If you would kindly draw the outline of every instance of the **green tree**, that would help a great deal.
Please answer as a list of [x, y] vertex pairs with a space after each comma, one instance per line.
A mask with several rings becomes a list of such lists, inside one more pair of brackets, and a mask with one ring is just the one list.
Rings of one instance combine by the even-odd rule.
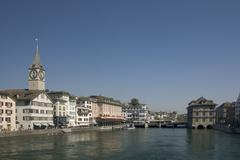
[[130, 104], [133, 106], [139, 106], [140, 104], [138, 99], [136, 98], [132, 98]]

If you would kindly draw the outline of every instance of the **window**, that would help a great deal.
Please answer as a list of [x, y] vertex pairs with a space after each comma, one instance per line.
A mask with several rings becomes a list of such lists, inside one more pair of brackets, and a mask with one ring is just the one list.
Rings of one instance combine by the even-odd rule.
[[78, 121], [82, 121], [82, 118], [78, 118]]
[[4, 103], [0, 101], [0, 107], [4, 105]]
[[23, 120], [25, 121], [29, 121], [30, 119], [30, 117], [28, 116], [23, 116]]
[[5, 120], [8, 124], [9, 123], [11, 122], [11, 118], [10, 117], [6, 117]]
[[45, 113], [44, 110], [40, 110], [40, 113], [43, 114]]
[[0, 123], [2, 123], [4, 119], [3, 117], [0, 117]]
[[12, 107], [12, 103], [8, 102], [7, 103], [6, 101], [5, 106], [9, 107]]
[[61, 106], [59, 106], [59, 110], [61, 110]]
[[65, 111], [65, 106], [63, 106], [63, 111]]
[[1, 108], [0, 110], [0, 114], [2, 114], [4, 112]]
[[5, 110], [5, 113], [8, 115], [12, 114], [12, 110]]

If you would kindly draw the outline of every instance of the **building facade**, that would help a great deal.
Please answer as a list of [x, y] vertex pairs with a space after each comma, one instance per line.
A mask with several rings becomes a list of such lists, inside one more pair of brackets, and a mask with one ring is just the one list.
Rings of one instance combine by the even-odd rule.
[[215, 123], [215, 108], [216, 104], [211, 100], [208, 100], [202, 97], [199, 98], [199, 99], [191, 101], [188, 105], [187, 109], [188, 121], [188, 127], [191, 128], [200, 128], [198, 129], [207, 128], [212, 128]]
[[87, 127], [91, 125], [91, 118], [92, 118], [91, 114], [91, 110], [89, 108], [81, 106], [82, 105], [77, 105], [76, 108], [76, 126], [83, 127]]
[[73, 96], [70, 96], [69, 99], [69, 105], [67, 110], [68, 120], [69, 121], [68, 126], [71, 127], [77, 126], [76, 125], [76, 105], [77, 97]]
[[161, 111], [159, 112], [157, 112], [156, 115], [156, 119], [161, 121], [164, 122], [176, 122], [177, 120], [177, 118], [178, 116], [176, 111], [171, 112], [167, 112]]
[[0, 92], [0, 132], [9, 131], [13, 131], [17, 130], [16, 125], [16, 109], [15, 100], [8, 95], [8, 94]]
[[22, 89], [14, 89], [12, 90], [4, 90], [3, 92], [8, 94], [15, 98], [16, 100], [16, 111], [17, 128], [21, 130], [34, 129], [41, 129], [50, 128], [54, 126], [53, 123], [53, 111], [52, 102], [51, 100], [45, 92], [45, 91], [34, 90]]
[[226, 102], [222, 104], [216, 108], [216, 120], [215, 124], [219, 126], [229, 126], [234, 125], [234, 115], [235, 109], [234, 107], [235, 103]]
[[236, 127], [240, 127], [240, 93], [235, 104], [235, 117], [234, 115], [235, 119], [235, 125]]
[[139, 121], [147, 122], [148, 118], [149, 111], [147, 105], [145, 104], [140, 104], [136, 106], [134, 106], [129, 103], [130, 104], [125, 104], [123, 108], [122, 109], [122, 115], [128, 122]]
[[70, 94], [68, 92], [62, 91], [58, 91], [54, 92], [49, 92], [48, 94], [51, 98], [53, 102], [53, 113], [54, 123], [56, 127], [67, 127], [69, 124], [68, 107], [69, 109], [69, 100]]
[[112, 125], [121, 123], [123, 120], [122, 116], [121, 115], [122, 109], [122, 105], [120, 101], [115, 100], [112, 98], [110, 98], [102, 96], [92, 96], [88, 97], [80, 98], [77, 103], [82, 105], [81, 106], [89, 109], [90, 111], [90, 124], [95, 125], [95, 124], [100, 125]]

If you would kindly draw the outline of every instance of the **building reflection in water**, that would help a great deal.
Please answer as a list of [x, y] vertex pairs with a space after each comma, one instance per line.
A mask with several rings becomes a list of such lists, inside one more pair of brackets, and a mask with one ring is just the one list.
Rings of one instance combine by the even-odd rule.
[[[86, 158], [94, 158], [104, 159], [103, 155], [104, 156], [110, 156], [116, 153], [121, 151], [122, 146], [122, 136], [118, 134], [114, 134], [114, 132], [110, 131], [102, 131], [104, 132], [98, 131], [94, 131], [92, 132], [77, 133], [66, 135], [64, 135], [62, 140], [64, 143], [65, 150], [60, 149], [65, 152], [63, 153], [66, 159], [67, 158], [75, 158], [79, 157]], [[56, 147], [60, 146], [58, 144]]]
[[197, 130], [186, 130], [187, 134], [186, 138], [187, 144], [186, 142], [187, 154], [194, 159], [201, 159], [208, 158], [214, 159], [215, 155], [215, 151], [214, 153], [215, 147], [215, 139], [213, 130], [205, 130], [207, 129], [201, 130]]

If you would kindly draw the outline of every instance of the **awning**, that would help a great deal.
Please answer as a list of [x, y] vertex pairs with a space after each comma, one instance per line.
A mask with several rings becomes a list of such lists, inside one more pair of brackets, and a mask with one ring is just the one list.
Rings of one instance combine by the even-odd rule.
[[39, 123], [33, 123], [34, 126], [41, 126], [41, 124]]
[[46, 123], [41, 123], [42, 126], [48, 126], [48, 124]]
[[52, 123], [48, 123], [49, 126], [56, 126]]

